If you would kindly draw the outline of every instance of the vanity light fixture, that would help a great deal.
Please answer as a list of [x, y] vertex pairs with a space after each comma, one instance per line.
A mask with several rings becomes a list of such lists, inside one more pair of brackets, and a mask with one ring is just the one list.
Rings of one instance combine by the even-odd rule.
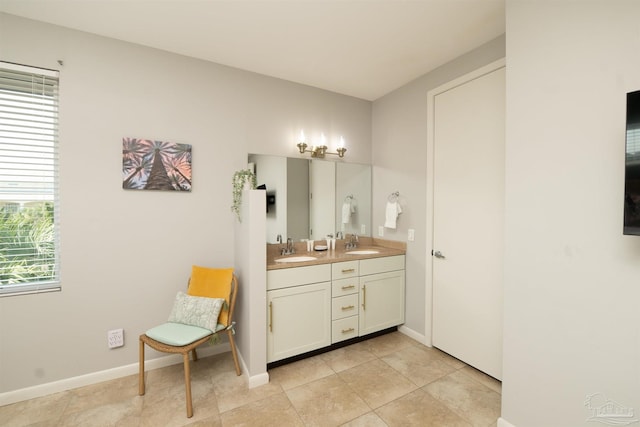
[[320, 145], [316, 146], [312, 146], [311, 149], [307, 149], [308, 146], [305, 141], [305, 136], [303, 131], [301, 131], [300, 136], [300, 141], [297, 145], [300, 154], [307, 152], [311, 153], [311, 158], [323, 158], [327, 155], [336, 155], [343, 158], [347, 150], [344, 146], [344, 140], [341, 136], [340, 140], [340, 144], [335, 153], [333, 152], [327, 151], [324, 134], [321, 134], [321, 141]]

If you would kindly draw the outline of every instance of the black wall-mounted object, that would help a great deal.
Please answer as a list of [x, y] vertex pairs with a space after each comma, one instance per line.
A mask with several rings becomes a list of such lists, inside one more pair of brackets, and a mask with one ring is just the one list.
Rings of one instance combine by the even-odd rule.
[[627, 93], [626, 124], [625, 165], [624, 219], [623, 233], [626, 235], [640, 235], [640, 91]]

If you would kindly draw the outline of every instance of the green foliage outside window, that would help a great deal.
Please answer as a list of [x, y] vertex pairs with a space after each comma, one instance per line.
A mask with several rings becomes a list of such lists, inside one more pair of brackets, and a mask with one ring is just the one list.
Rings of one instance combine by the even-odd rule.
[[35, 281], [55, 280], [55, 245], [53, 204], [49, 201], [31, 206], [19, 208], [15, 205], [6, 205], [0, 209], [0, 285], [24, 283]]

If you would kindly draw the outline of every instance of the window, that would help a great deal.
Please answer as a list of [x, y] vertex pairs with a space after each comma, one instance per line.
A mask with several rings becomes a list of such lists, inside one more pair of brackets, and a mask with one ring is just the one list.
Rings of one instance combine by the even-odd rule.
[[633, 126], [627, 129], [626, 134], [626, 152], [627, 158], [633, 158], [638, 159], [640, 156], [640, 127]]
[[59, 273], [58, 210], [58, 72], [0, 62], [0, 297], [21, 294], [60, 290]]

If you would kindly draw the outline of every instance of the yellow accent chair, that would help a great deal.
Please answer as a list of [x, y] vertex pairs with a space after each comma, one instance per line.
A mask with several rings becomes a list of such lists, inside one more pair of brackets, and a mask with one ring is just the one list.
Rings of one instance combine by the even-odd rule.
[[232, 269], [216, 269], [193, 266], [187, 293], [178, 292], [172, 311], [167, 322], [150, 329], [139, 337], [139, 395], [145, 395], [144, 361], [145, 344], [158, 351], [166, 353], [181, 354], [183, 358], [186, 394], [187, 417], [191, 418], [193, 414], [191, 387], [189, 353], [192, 354], [193, 362], [197, 361], [196, 347], [225, 332], [227, 333], [237, 375], [241, 375], [234, 338], [235, 334], [233, 316], [238, 290], [238, 280]]

